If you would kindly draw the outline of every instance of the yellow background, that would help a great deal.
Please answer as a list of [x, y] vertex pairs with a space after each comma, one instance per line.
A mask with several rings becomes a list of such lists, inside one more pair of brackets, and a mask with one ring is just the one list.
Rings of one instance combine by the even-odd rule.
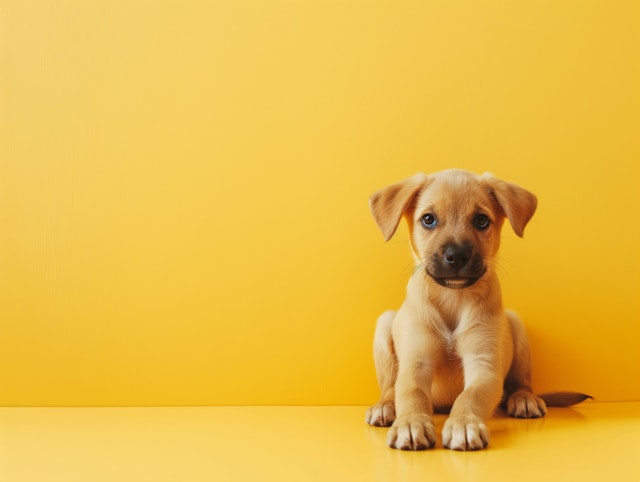
[[530, 189], [539, 196], [539, 208], [521, 241], [505, 226], [501, 266], [505, 301], [525, 318], [533, 345], [536, 389], [580, 389], [602, 400], [640, 400], [640, 288], [639, 155], [640, 112], [639, 11], [634, 1], [435, 1], [417, 2], [313, 1], [35, 1], [1, 0], [0, 5], [0, 405], [369, 404], [378, 396], [370, 350], [375, 320], [380, 311], [400, 305], [411, 268], [405, 227], [386, 245], [368, 213], [368, 194], [415, 172], [454, 167], [490, 172]]

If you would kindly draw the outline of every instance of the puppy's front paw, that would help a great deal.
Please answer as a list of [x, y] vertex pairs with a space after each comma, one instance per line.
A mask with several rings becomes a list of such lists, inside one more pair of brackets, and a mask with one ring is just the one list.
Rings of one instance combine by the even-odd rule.
[[366, 422], [370, 425], [381, 427], [389, 427], [395, 419], [395, 405], [393, 401], [387, 401], [385, 402], [381, 401], [368, 409], [366, 415]]
[[395, 421], [389, 430], [387, 442], [390, 447], [403, 450], [424, 450], [433, 447], [436, 442], [436, 436], [434, 426], [431, 417], [425, 414], [414, 414]]
[[540, 398], [530, 392], [521, 390], [513, 393], [509, 398], [507, 402], [507, 412], [509, 416], [519, 418], [539, 418], [544, 416], [547, 411], [545, 402]]
[[470, 450], [477, 450], [485, 448], [489, 442], [489, 432], [487, 427], [482, 420], [474, 416], [462, 418], [451, 417], [445, 421], [442, 433], [443, 446], [450, 449], [463, 451]]

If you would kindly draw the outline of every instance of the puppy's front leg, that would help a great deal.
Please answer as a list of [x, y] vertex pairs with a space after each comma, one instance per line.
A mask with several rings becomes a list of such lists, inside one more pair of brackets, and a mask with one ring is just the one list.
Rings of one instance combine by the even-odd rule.
[[398, 377], [396, 381], [396, 418], [389, 430], [387, 442], [390, 447], [405, 450], [423, 450], [433, 447], [436, 442], [436, 435], [432, 419], [433, 407], [430, 390], [433, 376], [432, 359], [429, 349], [434, 342], [427, 333], [405, 330], [399, 330], [401, 338], [395, 340], [397, 348], [398, 364]]
[[478, 450], [486, 447], [489, 442], [489, 432], [485, 422], [499, 402], [502, 395], [503, 381], [501, 376], [500, 359], [498, 353], [497, 340], [476, 335], [467, 340], [463, 339], [459, 340], [458, 349], [463, 364], [465, 387], [454, 403], [449, 416], [445, 423], [442, 433], [443, 446], [455, 450]]

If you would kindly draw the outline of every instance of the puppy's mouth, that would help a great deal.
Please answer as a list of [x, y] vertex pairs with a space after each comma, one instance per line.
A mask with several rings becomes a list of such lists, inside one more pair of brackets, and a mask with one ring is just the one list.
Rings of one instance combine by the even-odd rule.
[[444, 287], [452, 289], [462, 289], [470, 286], [477, 282], [480, 277], [436, 277], [428, 273], [430, 277], [439, 284]]

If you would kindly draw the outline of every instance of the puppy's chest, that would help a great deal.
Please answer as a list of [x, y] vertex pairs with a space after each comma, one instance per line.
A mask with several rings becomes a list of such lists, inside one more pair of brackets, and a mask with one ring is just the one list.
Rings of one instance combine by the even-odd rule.
[[452, 312], [439, 312], [439, 316], [435, 317], [431, 326], [431, 334], [438, 339], [441, 351], [440, 355], [448, 360], [453, 360], [458, 358], [457, 345], [461, 337], [463, 337], [468, 328], [469, 324], [468, 315], [463, 308]]
[[453, 331], [444, 326], [439, 329], [434, 330], [432, 333], [433, 336], [438, 338], [440, 349], [440, 356], [445, 359], [450, 361], [458, 359], [457, 346], [458, 335], [455, 330]]

